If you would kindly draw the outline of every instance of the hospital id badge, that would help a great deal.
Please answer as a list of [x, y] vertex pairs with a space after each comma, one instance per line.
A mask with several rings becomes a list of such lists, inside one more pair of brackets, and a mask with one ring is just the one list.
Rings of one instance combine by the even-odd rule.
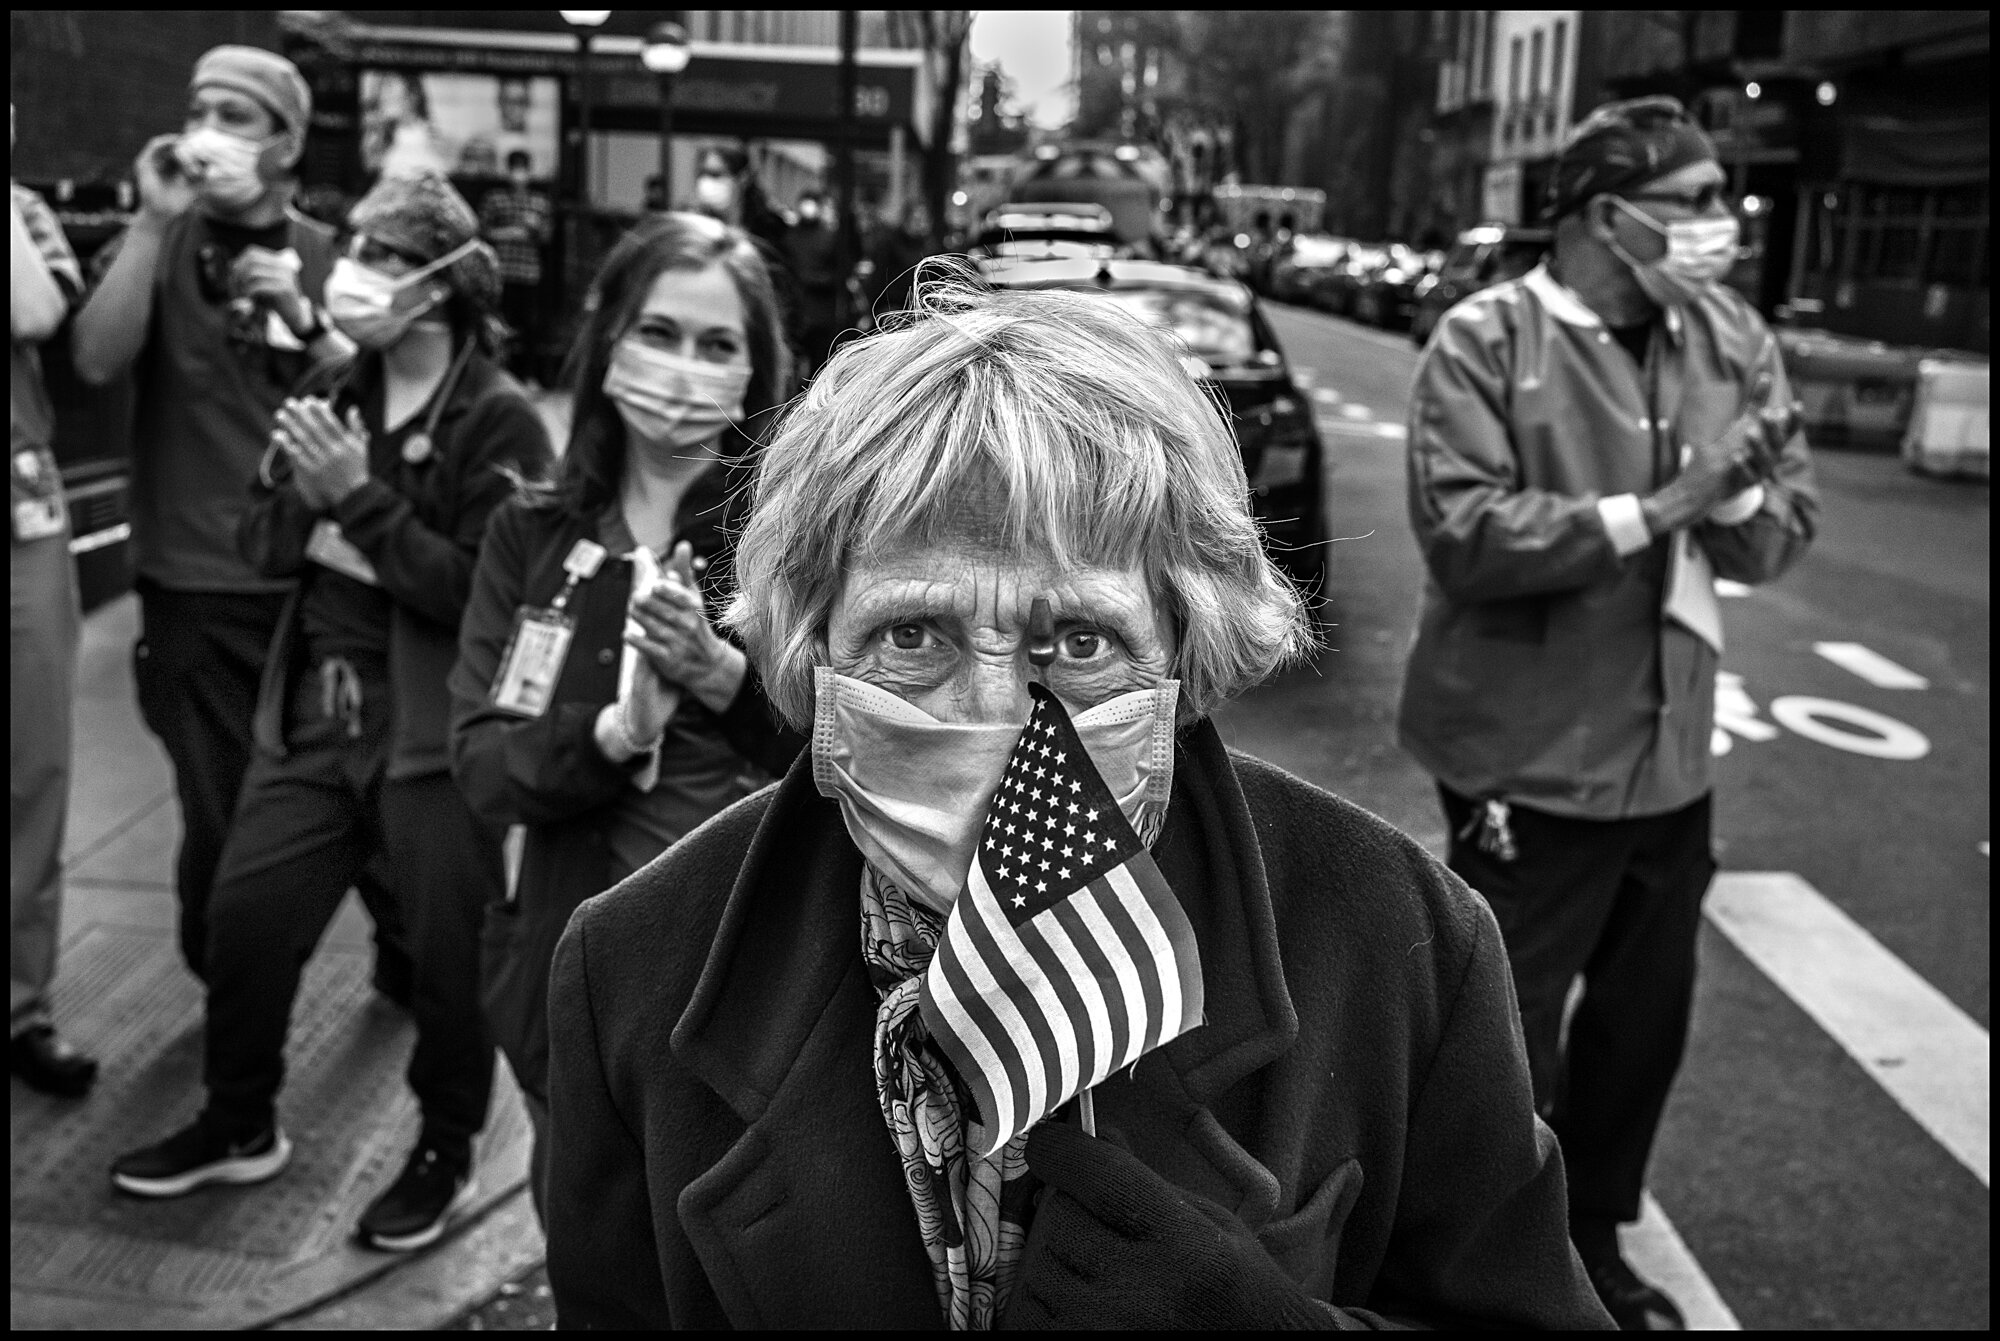
[[489, 701], [500, 710], [531, 718], [540, 717], [549, 706], [575, 632], [574, 620], [565, 613], [551, 609], [523, 607], [517, 611], [510, 639], [489, 694]]
[[11, 519], [12, 539], [23, 542], [60, 536], [67, 522], [60, 476], [49, 451], [23, 448], [14, 452], [12, 462], [12, 500]]

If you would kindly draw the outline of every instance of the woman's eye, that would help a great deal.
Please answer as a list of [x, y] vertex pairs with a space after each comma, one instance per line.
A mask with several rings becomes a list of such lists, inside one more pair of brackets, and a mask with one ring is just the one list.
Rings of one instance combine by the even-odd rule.
[[924, 647], [926, 632], [921, 624], [900, 624], [891, 627], [888, 631], [890, 645], [900, 650], [918, 650]]
[[1066, 657], [1076, 660], [1087, 660], [1095, 657], [1104, 649], [1105, 641], [1103, 634], [1088, 630], [1078, 630], [1066, 634], [1062, 640], [1062, 651]]

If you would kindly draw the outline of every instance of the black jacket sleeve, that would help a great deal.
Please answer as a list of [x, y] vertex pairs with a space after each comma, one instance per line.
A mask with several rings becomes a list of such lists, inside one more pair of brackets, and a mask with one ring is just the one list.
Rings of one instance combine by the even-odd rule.
[[598, 1022], [599, 1000], [591, 985], [588, 917], [574, 917], [559, 944], [550, 977], [550, 1114], [547, 1224], [567, 1227], [549, 1238], [548, 1271], [559, 1301], [561, 1327], [654, 1330], [669, 1308], [653, 1226], [652, 1192], [643, 1148], [620, 1111], [607, 1077]]
[[481, 398], [454, 428], [452, 448], [438, 466], [454, 473], [446, 485], [452, 494], [437, 527], [426, 522], [410, 499], [387, 483], [372, 477], [335, 506], [332, 512], [346, 536], [372, 563], [383, 587], [399, 604], [456, 629], [470, 593], [477, 551], [492, 512], [516, 487], [507, 470], [538, 476], [552, 455], [546, 430], [532, 405], [518, 393], [502, 392]]

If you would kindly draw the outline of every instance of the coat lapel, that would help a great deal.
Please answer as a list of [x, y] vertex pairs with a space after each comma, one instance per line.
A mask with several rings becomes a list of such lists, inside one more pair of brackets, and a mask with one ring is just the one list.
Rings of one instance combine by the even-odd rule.
[[[685, 1188], [677, 1205], [682, 1224], [729, 1318], [737, 1327], [940, 1326], [942, 1319], [928, 1260], [873, 1083], [874, 992], [868, 982], [859, 947], [860, 858], [845, 832], [837, 807], [817, 796], [805, 755], [784, 781], [751, 846], [699, 983], [671, 1038], [675, 1054], [735, 1110], [747, 1129], [725, 1156]], [[849, 1317], [834, 1316], [845, 1300], [862, 1310]]]

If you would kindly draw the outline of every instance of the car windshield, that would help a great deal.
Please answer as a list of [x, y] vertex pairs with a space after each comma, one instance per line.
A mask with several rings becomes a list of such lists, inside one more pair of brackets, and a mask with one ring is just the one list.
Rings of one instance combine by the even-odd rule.
[[1191, 352], [1213, 367], [1232, 366], [1250, 362], [1257, 353], [1257, 342], [1247, 312], [1220, 296], [1189, 290], [1159, 289], [1114, 289], [1106, 295], [1125, 309], [1158, 326], [1168, 328], [1185, 343]]

